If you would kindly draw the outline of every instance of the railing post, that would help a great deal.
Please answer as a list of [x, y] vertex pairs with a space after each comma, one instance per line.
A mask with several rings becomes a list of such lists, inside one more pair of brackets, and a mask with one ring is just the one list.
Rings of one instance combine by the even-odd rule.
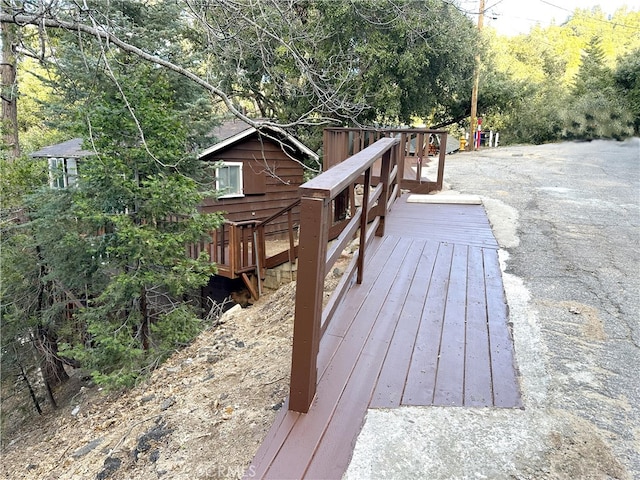
[[362, 212], [360, 230], [360, 236], [357, 263], [357, 283], [361, 284], [363, 279], [366, 245], [367, 229], [369, 214], [369, 202], [371, 178], [371, 166], [365, 171], [364, 178], [364, 186], [362, 204]]
[[292, 210], [288, 210], [287, 215], [288, 229], [289, 249], [288, 258], [291, 270], [293, 266], [295, 255], [295, 243], [293, 221]]
[[211, 232], [211, 242], [209, 243], [208, 248], [209, 258], [211, 263], [217, 263], [218, 260], [217, 249], [218, 234], [217, 229]]
[[259, 274], [262, 279], [264, 279], [266, 275], [266, 244], [265, 225], [260, 224], [257, 229], [258, 237], [258, 246], [256, 247], [258, 251], [260, 267], [259, 270]]
[[289, 405], [290, 410], [307, 413], [315, 395], [317, 383], [317, 358], [321, 333], [322, 307], [325, 273], [325, 267], [329, 228], [327, 223], [329, 203], [328, 199], [303, 197], [301, 201], [298, 270], [295, 309]]
[[392, 152], [396, 149], [391, 149], [383, 154], [381, 167], [380, 180], [383, 186], [382, 192], [379, 200], [378, 201], [378, 205], [382, 207], [379, 211], [380, 222], [375, 234], [377, 236], [384, 236], [385, 222], [389, 197], [390, 185], [390, 179]]
[[444, 173], [445, 159], [446, 154], [447, 132], [440, 133], [440, 141], [438, 167], [436, 185], [436, 190], [442, 190]]
[[243, 269], [248, 266], [249, 262], [249, 246], [251, 242], [251, 238], [248, 234], [249, 229], [248, 226], [243, 224], [238, 228], [240, 228], [241, 238], [240, 242], [241, 244], [241, 254], [239, 268]]
[[235, 276], [239, 268], [240, 260], [240, 253], [238, 247], [238, 233], [235, 224], [230, 224], [229, 237], [229, 260], [232, 278]]
[[225, 264], [229, 263], [228, 258], [229, 251], [225, 251], [225, 245], [228, 241], [228, 237], [229, 237], [227, 229], [228, 225], [224, 223], [220, 227], [220, 231], [221, 233], [219, 242], [220, 248], [220, 255], [219, 259], [220, 259], [219, 263]]
[[332, 166], [331, 162], [335, 156], [335, 151], [337, 147], [337, 143], [336, 139], [338, 134], [328, 129], [323, 129], [323, 145], [324, 151], [323, 160], [322, 171], [326, 171]]
[[402, 193], [401, 190], [401, 186], [404, 174], [404, 161], [405, 159], [404, 150], [401, 149], [401, 144], [397, 144], [395, 150], [395, 163], [398, 167], [393, 183], [392, 181], [394, 191], [397, 184], [397, 191], [396, 198], [400, 198]]

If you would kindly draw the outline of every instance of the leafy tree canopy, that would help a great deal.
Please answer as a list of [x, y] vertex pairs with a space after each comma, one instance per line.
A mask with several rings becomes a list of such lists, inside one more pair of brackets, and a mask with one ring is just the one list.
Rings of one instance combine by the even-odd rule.
[[[321, 124], [328, 122], [398, 122], [417, 117], [439, 121], [458, 115], [470, 87], [474, 38], [477, 34], [471, 21], [449, 3], [436, 0], [421, 2], [406, 0], [353, 0], [346, 2], [311, 2], [304, 0], [254, 2], [241, 0], [155, 2], [143, 5], [139, 2], [85, 2], [82, 8], [66, 3], [49, 5], [42, 16], [35, 15], [40, 2], [11, 2], [12, 8], [2, 15], [2, 20], [46, 25], [51, 33], [57, 27], [74, 31], [75, 39], [98, 38], [103, 53], [120, 49], [185, 76], [224, 103], [225, 108], [252, 123], [252, 119], [244, 116], [244, 111], [275, 119], [284, 125]], [[57, 50], [58, 60], [72, 56], [74, 52]], [[79, 59], [87, 52], [78, 48], [75, 53]]]
[[[633, 93], [633, 81], [616, 81], [617, 65], [628, 64], [630, 52], [640, 47], [640, 12], [621, 9], [608, 19], [598, 7], [591, 10], [577, 9], [566, 23], [545, 28], [535, 27], [527, 34], [509, 38], [498, 36], [489, 29], [487, 33], [492, 53], [485, 63], [479, 101], [488, 124], [502, 130], [501, 140], [508, 142], [528, 142], [539, 143], [567, 138], [622, 138], [638, 132], [638, 113], [633, 108]], [[621, 70], [620, 79], [627, 77]]]

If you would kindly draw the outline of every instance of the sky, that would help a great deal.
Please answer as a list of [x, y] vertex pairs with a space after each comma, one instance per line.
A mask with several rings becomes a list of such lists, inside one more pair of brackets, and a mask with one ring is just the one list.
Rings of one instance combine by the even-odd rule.
[[[598, 5], [607, 14], [613, 14], [618, 8], [625, 6], [634, 11], [640, 10], [640, 0], [485, 0], [485, 5], [487, 12], [485, 16], [485, 25], [495, 28], [500, 35], [516, 35], [522, 33], [528, 33], [530, 29], [538, 23], [544, 27], [554, 23], [558, 25], [563, 23], [576, 8], [591, 8]], [[479, 1], [463, 1], [462, 3], [466, 9], [473, 10], [478, 11]]]

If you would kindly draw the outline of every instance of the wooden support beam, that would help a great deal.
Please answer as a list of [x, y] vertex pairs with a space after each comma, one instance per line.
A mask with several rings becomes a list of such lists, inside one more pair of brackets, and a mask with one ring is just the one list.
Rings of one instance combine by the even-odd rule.
[[259, 294], [252, 279], [246, 274], [248, 273], [243, 273], [242, 272], [241, 277], [245, 285], [249, 291], [251, 295], [254, 300], [258, 300], [259, 298]]

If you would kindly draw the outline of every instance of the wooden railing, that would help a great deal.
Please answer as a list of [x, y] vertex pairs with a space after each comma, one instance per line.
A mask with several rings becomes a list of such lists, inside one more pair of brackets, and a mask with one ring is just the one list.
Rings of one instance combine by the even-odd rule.
[[[386, 128], [382, 129], [366, 128], [336, 128], [325, 128], [323, 135], [323, 146], [324, 150], [323, 167], [325, 171], [357, 153], [381, 138], [390, 137], [398, 138], [401, 155], [398, 159], [400, 187], [416, 193], [426, 193], [442, 189], [444, 172], [447, 137], [447, 132], [442, 130], [404, 128]], [[434, 179], [425, 179], [422, 171], [430, 157], [438, 157], [438, 164]], [[374, 167], [374, 179], [380, 167]]]
[[[301, 186], [300, 245], [296, 295], [289, 409], [300, 412], [307, 412], [315, 395], [317, 382], [317, 359], [321, 337], [348, 288], [353, 282], [354, 273], [358, 283], [362, 283], [367, 248], [374, 236], [384, 235], [385, 216], [400, 193], [398, 159], [400, 152], [398, 146], [401, 140], [390, 137], [381, 139]], [[335, 205], [358, 182], [363, 182], [364, 190], [361, 206], [355, 210], [329, 249], [328, 244], [332, 225], [336, 222], [335, 212], [341, 208]], [[355, 237], [359, 229], [359, 247], [327, 304], [323, 309], [324, 283], [326, 276], [344, 249]], [[380, 160], [379, 181], [372, 181], [373, 165]]]
[[[210, 241], [188, 246], [187, 255], [191, 258], [197, 258], [202, 251], [206, 252], [211, 262], [216, 264], [218, 270], [217, 274], [231, 279], [242, 278], [252, 297], [258, 299], [262, 292], [261, 280], [265, 278], [266, 269], [272, 268], [288, 261], [292, 263], [297, 256], [298, 246], [295, 241], [295, 226], [293, 220], [293, 211], [300, 203], [299, 199], [266, 219], [235, 222], [226, 220], [218, 229], [210, 232]], [[286, 235], [289, 242], [288, 248], [282, 251], [271, 255], [267, 255], [268, 227], [283, 215], [287, 215], [287, 228]]]
[[277, 266], [287, 261], [293, 263], [297, 255], [298, 249], [295, 238], [295, 226], [293, 220], [293, 210], [301, 204], [299, 199], [269, 217], [259, 222], [256, 227], [258, 233], [258, 237], [262, 246], [266, 246], [266, 230], [267, 226], [276, 220], [281, 216], [287, 215], [287, 239], [289, 242], [289, 248], [277, 254], [266, 256], [266, 247], [261, 249], [262, 255], [260, 258], [260, 266], [262, 273], [264, 279], [264, 274], [263, 270]]
[[219, 275], [231, 278], [236, 278], [242, 274], [255, 270], [257, 257], [256, 238], [254, 234], [258, 221], [252, 221], [234, 222], [225, 220], [221, 226], [210, 233], [211, 241], [188, 246], [188, 256], [195, 259], [203, 251], [207, 253], [211, 262], [216, 264]]

